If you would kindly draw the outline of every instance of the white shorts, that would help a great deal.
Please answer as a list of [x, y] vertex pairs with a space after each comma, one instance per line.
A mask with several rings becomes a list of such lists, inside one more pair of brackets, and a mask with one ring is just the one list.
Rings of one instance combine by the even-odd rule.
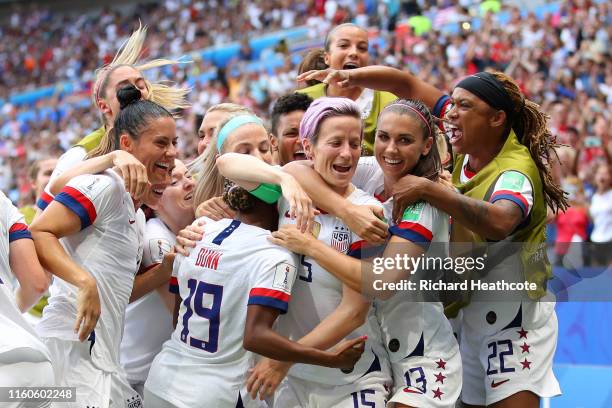
[[345, 385], [326, 385], [304, 380], [291, 376], [287, 376], [276, 391], [273, 406], [283, 408], [351, 408], [358, 407], [385, 408], [388, 399], [390, 379], [380, 372], [373, 372], [353, 383]]
[[[54, 386], [55, 382], [53, 368], [50, 362], [18, 362], [20, 363], [4, 364], [0, 363], [0, 384], [4, 387], [45, 387]], [[1, 406], [4, 408], [29, 408], [35, 406], [38, 408], [44, 408], [51, 407], [51, 402], [41, 402], [35, 405], [31, 402], [2, 402]]]
[[247, 367], [244, 362], [233, 362], [222, 364], [204, 364], [201, 359], [196, 359], [173, 348], [171, 340], [164, 344], [162, 350], [154, 359], [144, 386], [146, 408], [161, 408], [171, 406], [182, 408], [207, 407], [224, 408], [267, 408], [268, 404], [259, 400], [252, 400], [246, 390]]
[[98, 408], [142, 408], [142, 400], [138, 393], [133, 390], [120, 368], [115, 372], [109, 372], [99, 369], [92, 361], [89, 352], [91, 343], [65, 340], [54, 338], [43, 338], [43, 341], [48, 348], [52, 358], [58, 386], [76, 387], [76, 403], [67, 403], [65, 407], [82, 407], [86, 406]]
[[461, 392], [462, 382], [462, 363], [458, 345], [454, 337], [449, 324], [446, 322], [430, 340], [430, 344], [423, 344], [423, 355], [410, 357], [391, 363], [394, 381], [393, 396], [389, 401], [415, 407], [430, 407], [434, 408], [453, 407], [458, 399]]
[[[476, 405], [488, 405], [493, 404], [521, 391], [530, 391], [541, 397], [552, 397], [562, 393], [552, 370], [553, 359], [556, 348], [558, 329], [556, 312], [546, 313], [546, 316], [523, 312], [519, 309], [515, 318], [509, 325], [491, 334], [483, 333], [482, 328], [476, 329], [464, 322], [462, 326], [460, 347], [463, 364], [463, 380], [462, 401], [467, 404]], [[526, 305], [528, 310], [536, 310], [537, 303]], [[478, 303], [472, 303], [467, 307], [479, 307]], [[539, 322], [536, 326], [533, 322]]]

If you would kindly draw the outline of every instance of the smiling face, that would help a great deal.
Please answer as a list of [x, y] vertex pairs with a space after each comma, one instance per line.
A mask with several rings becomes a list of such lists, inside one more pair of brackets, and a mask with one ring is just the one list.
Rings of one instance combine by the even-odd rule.
[[202, 121], [202, 123], [198, 131], [198, 143], [197, 147], [198, 155], [201, 155], [209, 144], [215, 130], [219, 124], [233, 114], [222, 110], [214, 110], [206, 113]]
[[398, 179], [412, 172], [422, 155], [428, 154], [432, 146], [433, 138], [425, 135], [421, 121], [408, 114], [401, 114], [393, 112], [387, 112], [380, 116], [377, 127], [374, 149], [374, 154], [383, 172], [385, 177], [394, 180]]
[[150, 183], [155, 186], [154, 193], [157, 193], [160, 198], [163, 191], [163, 187], [170, 183], [170, 175], [173, 168], [175, 159], [177, 155], [176, 145], [177, 141], [175, 121], [169, 117], [162, 117], [151, 119], [146, 127], [140, 131], [140, 136], [137, 140], [126, 134], [121, 135], [120, 140], [121, 149], [129, 152], [144, 165], [147, 171], [147, 175]]
[[348, 25], [337, 28], [332, 32], [329, 39], [329, 47], [324, 56], [325, 62], [330, 68], [339, 70], [344, 69], [352, 69], [362, 67], [368, 65], [369, 60], [368, 47], [368, 34], [364, 29], [354, 26]]
[[239, 127], [227, 137], [223, 145], [222, 153], [232, 152], [251, 155], [260, 159], [269, 164], [272, 164], [272, 155], [270, 149], [270, 143], [267, 132], [263, 126], [254, 123], [250, 123]]
[[307, 155], [313, 162], [315, 170], [333, 190], [342, 195], [346, 194], [357, 165], [361, 152], [361, 141], [362, 125], [361, 120], [351, 116], [338, 116], [325, 119], [320, 124], [317, 140], [313, 145], [309, 139], [303, 140]]
[[160, 209], [166, 213], [176, 216], [193, 216], [193, 192], [195, 184], [192, 178], [183, 162], [179, 160], [175, 160], [175, 166], [172, 172], [170, 185], [164, 191], [160, 203]]
[[278, 150], [280, 165], [282, 166], [290, 162], [297, 160], [304, 160], [306, 157], [299, 135], [299, 126], [304, 114], [304, 110], [297, 110], [280, 116], [278, 122], [276, 134], [272, 136], [272, 142]]
[[446, 122], [445, 127], [450, 134], [450, 142], [453, 148], [453, 152], [460, 154], [471, 154], [478, 153], [479, 149], [485, 144], [489, 144], [492, 140], [490, 133], [492, 123], [495, 119], [496, 111], [485, 102], [470, 92], [462, 88], [456, 87], [452, 94], [452, 100], [453, 106], [447, 113], [446, 118], [450, 123]]
[[134, 85], [142, 94], [142, 99], [148, 99], [149, 95], [144, 78], [140, 72], [131, 66], [120, 66], [112, 71], [107, 79], [104, 96], [98, 103], [99, 108], [107, 119], [112, 123], [120, 109], [120, 105], [116, 95], [118, 90], [130, 84]]

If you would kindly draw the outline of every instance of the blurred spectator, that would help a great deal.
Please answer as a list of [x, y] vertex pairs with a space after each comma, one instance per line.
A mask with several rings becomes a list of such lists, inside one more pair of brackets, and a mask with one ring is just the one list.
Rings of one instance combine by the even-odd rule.
[[592, 253], [596, 263], [604, 266], [609, 265], [612, 259], [612, 177], [610, 164], [600, 164], [595, 173], [595, 179], [596, 191], [592, 198], [590, 209], [590, 215], [593, 221], [594, 227], [591, 236], [591, 240], [594, 244]]
[[[582, 255], [580, 246], [570, 244], [580, 242], [584, 242], [588, 239], [587, 230], [589, 223], [588, 212], [582, 182], [576, 177], [568, 177], [562, 185], [562, 187], [568, 194], [568, 200], [570, 207], [565, 211], [559, 212], [556, 217], [557, 234], [555, 246], [555, 253], [556, 257], [555, 264], [574, 268], [582, 265]], [[565, 259], [569, 253], [571, 260]]]
[[[114, 9], [110, 7], [70, 13], [52, 11], [36, 3], [18, 2], [0, 28], [0, 100], [22, 91], [69, 81], [75, 85], [75, 93], [39, 101], [34, 107], [4, 104], [0, 115], [0, 188], [16, 201], [30, 199], [27, 169], [32, 162], [48, 154], [57, 155], [94, 129], [99, 121], [88, 99], [94, 68], [108, 61], [139, 19], [150, 26], [147, 47], [148, 57], [171, 56], [238, 41], [244, 45], [243, 60], [250, 60], [253, 56], [248, 43], [259, 35], [284, 28], [307, 26], [310, 42], [320, 44], [333, 23], [348, 21], [370, 25], [371, 63], [392, 65], [409, 70], [432, 85], [447, 91], [452, 89], [458, 79], [482, 69], [499, 69], [514, 77], [527, 95], [551, 115], [551, 128], [555, 137], [566, 146], [558, 150], [564, 165], [556, 172], [560, 182], [576, 175], [583, 182], [587, 201], [597, 185], [596, 169], [609, 160], [612, 143], [610, 132], [612, 125], [612, 60], [610, 56], [612, 29], [612, 8], [609, 3], [575, 0], [560, 2], [558, 11], [544, 16], [522, 15], [520, 8], [501, 4], [508, 18], [502, 21], [498, 12], [482, 13], [481, 3], [470, 0], [428, 2], [409, 0], [316, 0], [305, 2], [294, 0], [257, 0], [246, 2], [223, 0], [166, 0]], [[310, 53], [299, 67], [294, 64], [292, 49], [304, 50], [288, 39], [279, 52], [285, 60], [284, 65], [270, 66], [266, 62], [253, 72], [247, 72], [248, 62], [237, 62], [221, 69], [194, 57], [195, 62], [178, 67], [170, 75], [160, 70], [158, 74], [187, 82], [206, 74], [215, 79], [193, 82], [192, 109], [183, 113], [178, 125], [179, 145], [183, 159], [197, 155], [196, 122], [210, 106], [226, 101], [244, 104], [263, 117], [268, 117], [272, 101], [296, 88], [295, 77], [299, 69], [321, 69], [324, 65], [321, 51]], [[426, 24], [416, 33], [407, 21], [411, 17], [421, 17]], [[479, 29], [463, 24], [477, 15], [481, 16]], [[276, 55], [273, 49], [263, 56]]]

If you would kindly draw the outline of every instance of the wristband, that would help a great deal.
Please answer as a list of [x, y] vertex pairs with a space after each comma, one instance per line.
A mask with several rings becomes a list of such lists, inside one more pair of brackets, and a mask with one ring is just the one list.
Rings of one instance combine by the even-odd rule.
[[282, 194], [282, 190], [280, 186], [273, 184], [261, 183], [258, 187], [248, 193], [252, 195], [268, 204], [272, 204], [278, 201]]

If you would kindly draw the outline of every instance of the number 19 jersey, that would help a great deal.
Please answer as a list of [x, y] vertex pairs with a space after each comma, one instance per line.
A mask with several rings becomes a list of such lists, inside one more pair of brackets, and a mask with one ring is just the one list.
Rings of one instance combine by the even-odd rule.
[[213, 407], [235, 407], [248, 370], [252, 364], [253, 355], [242, 347], [248, 305], [261, 305], [277, 309], [282, 313], [286, 312], [296, 274], [297, 259], [292, 253], [267, 241], [270, 231], [235, 220], [224, 219], [216, 222], [207, 219], [204, 229], [204, 237], [191, 252], [189, 257], [178, 256], [175, 261], [173, 274], [176, 278], [181, 302], [176, 329], [153, 362], [145, 388], [150, 392], [180, 407], [208, 406]]

